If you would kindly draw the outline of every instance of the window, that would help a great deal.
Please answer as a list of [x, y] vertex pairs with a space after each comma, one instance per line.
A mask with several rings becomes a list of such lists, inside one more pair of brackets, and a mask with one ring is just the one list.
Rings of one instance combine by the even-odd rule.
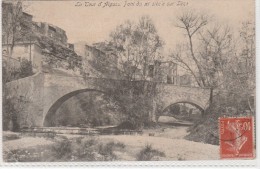
[[168, 84], [172, 84], [172, 80], [171, 76], [167, 75], [167, 82]]
[[25, 45], [24, 50], [25, 53], [28, 53], [29, 49], [29, 45]]
[[7, 55], [7, 50], [4, 49], [2, 52], [2, 55], [5, 56]]
[[5, 40], [5, 35], [2, 35], [2, 42], [4, 42], [5, 44], [6, 38]]
[[152, 78], [154, 75], [154, 65], [149, 65], [148, 70], [148, 76]]

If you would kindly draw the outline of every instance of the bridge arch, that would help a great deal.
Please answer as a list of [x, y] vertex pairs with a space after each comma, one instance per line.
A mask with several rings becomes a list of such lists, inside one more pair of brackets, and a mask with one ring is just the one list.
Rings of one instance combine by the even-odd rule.
[[195, 102], [195, 101], [180, 100], [178, 101], [176, 101], [168, 105], [163, 108], [161, 113], [165, 111], [165, 110], [171, 106], [175, 105], [179, 103], [187, 103], [197, 108], [202, 112], [206, 111], [205, 110], [205, 107], [204, 109], [203, 105], [200, 104]]
[[207, 108], [207, 105], [205, 108], [205, 105], [193, 100], [177, 100], [175, 101], [174, 101], [167, 105], [163, 107], [163, 108], [159, 115], [160, 115], [171, 106], [175, 105], [179, 103], [187, 103], [195, 107], [200, 110], [203, 115], [204, 113]]
[[43, 126], [50, 127], [52, 122], [51, 122], [52, 120], [51, 119], [53, 116], [61, 106], [64, 102], [68, 100], [74, 96], [75, 96], [82, 93], [91, 92], [96, 92], [104, 94], [108, 94], [105, 92], [100, 90], [94, 89], [90, 89], [86, 88], [88, 89], [82, 89], [73, 91], [66, 94], [61, 97], [54, 102], [48, 110], [44, 117], [43, 118]]

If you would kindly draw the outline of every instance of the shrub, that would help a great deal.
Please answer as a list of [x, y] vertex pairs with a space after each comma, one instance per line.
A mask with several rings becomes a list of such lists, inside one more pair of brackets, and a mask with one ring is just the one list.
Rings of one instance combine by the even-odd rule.
[[21, 62], [20, 73], [20, 78], [28, 77], [29, 76], [33, 75], [33, 73], [32, 62], [27, 60], [28, 59], [24, 59], [24, 57]]
[[147, 161], [156, 160], [155, 156], [156, 157], [165, 157], [165, 156], [164, 152], [158, 151], [160, 150], [153, 149], [151, 145], [146, 145], [137, 155], [137, 160], [140, 161]]
[[[195, 125], [190, 126], [188, 130], [190, 132], [189, 135], [185, 136], [186, 139], [198, 142], [202, 142], [215, 145], [219, 145], [219, 134], [218, 119], [221, 117], [241, 117], [256, 114], [253, 112], [247, 113], [244, 109], [248, 108], [247, 107], [243, 105], [241, 101], [238, 101], [235, 99], [230, 98], [229, 93], [223, 93], [214, 97], [213, 102], [209, 108], [205, 111], [205, 115], [200, 119], [193, 124]], [[237, 98], [241, 98], [237, 95], [236, 94]]]
[[72, 151], [72, 147], [71, 143], [68, 139], [64, 139], [66, 140], [63, 140], [55, 144], [51, 149], [51, 150], [53, 153], [53, 157], [56, 157], [54, 158], [60, 160], [62, 159], [66, 159], [70, 158]]
[[117, 157], [114, 153], [115, 150], [120, 150], [126, 147], [125, 146], [123, 143], [117, 142], [112, 141], [107, 143], [100, 143], [94, 138], [90, 138], [92, 139], [85, 140], [81, 137], [82, 138], [77, 138], [74, 140], [73, 138], [72, 145], [72, 151], [71, 156], [66, 156], [67, 160], [74, 161], [112, 161], [117, 159]]
[[95, 151], [95, 146], [97, 143], [98, 142], [94, 139], [87, 140], [83, 140], [83, 137], [79, 137], [81, 138], [76, 138], [76, 143], [73, 148], [74, 151], [73, 151], [71, 160], [74, 161], [94, 161], [96, 160]]
[[98, 153], [103, 156], [103, 159], [101, 160], [108, 161], [112, 161], [117, 159], [117, 157], [113, 152], [113, 148], [114, 148], [113, 144], [109, 144], [109, 143], [105, 145], [104, 144], [100, 144], [98, 148]]

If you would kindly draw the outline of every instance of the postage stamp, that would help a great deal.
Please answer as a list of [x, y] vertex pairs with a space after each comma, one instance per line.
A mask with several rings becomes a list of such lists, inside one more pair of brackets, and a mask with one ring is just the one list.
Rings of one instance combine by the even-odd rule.
[[252, 117], [234, 117], [230, 118], [221, 118], [219, 119], [220, 145], [220, 154], [221, 158], [250, 158], [254, 157], [254, 122]]
[[256, 146], [253, 117], [256, 117], [256, 45], [256, 37], [255, 0], [51, 0], [1, 0], [2, 33], [1, 70], [2, 90], [1, 97], [0, 144], [2, 156], [0, 158], [4, 164], [53, 164], [60, 162], [73, 165], [84, 163], [91, 164], [100, 163], [105, 165], [104, 161], [109, 161], [113, 165], [117, 162], [139, 163], [150, 161], [163, 162], [185, 164], [196, 161], [234, 161], [243, 159], [244, 163], [254, 162]]

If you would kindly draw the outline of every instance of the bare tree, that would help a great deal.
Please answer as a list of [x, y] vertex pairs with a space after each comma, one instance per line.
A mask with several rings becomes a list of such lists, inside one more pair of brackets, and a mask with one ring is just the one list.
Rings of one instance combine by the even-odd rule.
[[[188, 69], [195, 79], [197, 83], [200, 87], [205, 87], [206, 85], [206, 80], [203, 74], [202, 68], [202, 64], [201, 66], [198, 56], [195, 54], [194, 43], [194, 36], [204, 27], [208, 24], [209, 17], [206, 15], [198, 14], [194, 12], [188, 11], [190, 12], [185, 12], [181, 15], [177, 17], [177, 20], [176, 27], [183, 29], [187, 34], [188, 39], [188, 43], [191, 59], [195, 64], [196, 68], [195, 70], [190, 67], [190, 63], [187, 63], [187, 61], [183, 60], [179, 54], [173, 55], [173, 56], [177, 61], [182, 63], [186, 69]], [[198, 73], [197, 75], [196, 71], [197, 69]]]
[[[210, 103], [212, 103], [213, 93], [214, 89], [219, 87], [225, 83], [224, 72], [234, 54], [235, 50], [234, 44], [232, 40], [233, 36], [228, 26], [223, 27], [223, 26], [216, 25], [212, 28], [205, 27], [209, 22], [210, 17], [206, 15], [198, 14], [194, 12], [187, 12], [177, 17], [178, 23], [177, 21], [176, 27], [184, 29], [187, 35], [188, 43], [187, 45], [179, 45], [176, 50], [171, 56], [176, 62], [193, 76], [198, 86], [202, 87], [206, 87], [210, 88], [211, 92], [210, 97]], [[194, 40], [198, 44], [195, 49]], [[186, 52], [189, 51], [189, 53]]]

